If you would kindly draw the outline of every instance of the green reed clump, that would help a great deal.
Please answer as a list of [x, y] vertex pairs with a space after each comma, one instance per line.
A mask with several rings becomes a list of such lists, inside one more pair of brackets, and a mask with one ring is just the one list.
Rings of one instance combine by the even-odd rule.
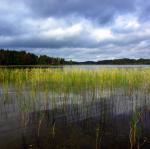
[[102, 91], [105, 90], [111, 90], [122, 89], [128, 91], [143, 89], [150, 89], [150, 69], [118, 69], [120, 68], [108, 69], [104, 68], [104, 69], [91, 70], [73, 69], [62, 69], [64, 70], [58, 69], [11, 69], [1, 68], [0, 71], [0, 84], [2, 88], [5, 88], [5, 86], [9, 86], [13, 85], [15, 88], [23, 90], [23, 89], [27, 88], [30, 90], [34, 90], [35, 92], [39, 91], [43, 91], [47, 92], [51, 91], [56, 92], [60, 91], [63, 92], [70, 92], [77, 93], [86, 90], [98, 89]]
[[85, 105], [90, 100], [91, 102], [102, 99], [104, 97], [111, 97], [111, 95], [120, 93], [126, 95], [131, 95], [135, 92], [139, 92], [150, 93], [150, 69], [134, 69], [116, 68], [110, 69], [106, 68], [93, 70], [73, 69], [35, 69], [37, 68], [29, 69], [12, 69], [0, 68], [0, 88], [2, 91], [2, 99], [4, 103], [8, 103], [9, 99], [11, 99], [10, 91], [15, 93], [17, 98], [17, 102], [19, 103], [20, 111], [27, 114], [37, 109], [45, 110], [50, 108], [57, 108], [58, 103], [62, 105], [64, 110], [66, 110], [66, 106], [68, 103], [75, 104], [83, 103]]
[[[78, 113], [78, 107], [76, 110], [76, 104], [83, 105], [82, 110], [87, 112], [87, 116], [90, 110], [88, 109], [89, 101], [90, 99], [91, 103], [97, 100], [108, 98], [115, 93], [119, 94], [120, 92], [126, 95], [131, 95], [135, 92], [150, 93], [150, 68], [138, 69], [134, 69], [116, 68], [110, 69], [106, 68], [93, 70], [73, 69], [41, 69], [37, 68], [29, 69], [12, 69], [0, 68], [0, 89], [2, 91], [4, 103], [8, 103], [9, 99], [11, 98], [11, 94], [9, 94], [9, 91], [13, 92], [16, 94], [18, 105], [20, 112], [23, 125], [26, 126], [29, 121], [29, 114], [37, 109], [43, 110], [54, 109], [61, 105], [64, 112], [67, 111], [67, 105], [70, 104], [74, 105], [74, 112]], [[135, 144], [137, 140], [137, 120], [133, 120], [131, 124], [130, 133], [130, 140], [131, 146]], [[96, 142], [98, 148], [101, 141], [101, 136], [99, 127], [96, 132], [97, 141]], [[41, 117], [38, 124], [38, 135], [39, 135], [41, 124], [43, 120], [43, 115]], [[52, 128], [53, 136], [55, 136], [55, 122]]]

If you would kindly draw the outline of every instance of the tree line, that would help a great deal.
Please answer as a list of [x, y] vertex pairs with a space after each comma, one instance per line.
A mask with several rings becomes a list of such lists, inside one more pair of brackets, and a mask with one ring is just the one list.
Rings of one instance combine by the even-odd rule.
[[32, 53], [29, 53], [25, 51], [15, 51], [0, 49], [0, 65], [50, 65], [48, 64], [54, 65], [58, 65], [65, 64], [65, 60], [63, 58], [59, 58], [49, 57], [45, 55], [38, 56]]
[[88, 65], [88, 64], [105, 65], [111, 65], [109, 64], [118, 65], [137, 64], [141, 65], [142, 64], [149, 64], [150, 66], [150, 59], [132, 59], [124, 58], [122, 59], [106, 60], [97, 61], [97, 62], [92, 61], [78, 62], [70, 60], [71, 61], [65, 61], [65, 59], [63, 58], [57, 58], [51, 57], [44, 55], [42, 55], [38, 56], [32, 53], [29, 53], [25, 51], [16, 51], [0, 49], [0, 65], [62, 65], [66, 64], [77, 65], [83, 64]]
[[124, 58], [122, 59], [118, 59], [110, 60], [106, 60], [98, 61], [97, 64], [103, 64], [108, 65], [106, 64], [120, 65], [130, 65], [130, 64], [134, 65], [135, 63], [135, 65], [150, 64], [150, 59], [141, 59], [143, 58], [139, 59], [132, 59]]
[[70, 61], [71, 64], [76, 65], [150, 65], [150, 59], [141, 59], [143, 58], [139, 59], [135, 59], [124, 58], [120, 59], [106, 60], [95, 61], [97, 62], [93, 61], [88, 61], [80, 62]]

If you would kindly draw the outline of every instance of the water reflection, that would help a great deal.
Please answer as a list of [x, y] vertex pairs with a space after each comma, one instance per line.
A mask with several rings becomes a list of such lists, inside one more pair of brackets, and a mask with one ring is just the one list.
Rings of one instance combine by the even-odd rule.
[[45, 98], [42, 92], [37, 93], [35, 101], [30, 100], [32, 92], [26, 91], [19, 94], [10, 90], [6, 100], [4, 100], [5, 96], [1, 92], [0, 109], [0, 148], [36, 148], [42, 149], [51, 148], [63, 148], [80, 149], [87, 148], [91, 149], [96, 148], [117, 148], [130, 148], [133, 135], [135, 135], [136, 142], [132, 145], [135, 147], [146, 148], [150, 148], [150, 99], [149, 95], [143, 92], [136, 91], [131, 94], [125, 94], [121, 90], [112, 93], [106, 92], [101, 93], [97, 92], [93, 95], [93, 92], [78, 94], [71, 93], [66, 97], [63, 93], [59, 94], [49, 93]]
[[132, 68], [130, 69], [137, 68], [141, 69], [144, 68], [150, 68], [150, 65], [96, 65], [92, 64], [94, 65], [22, 65], [18, 66], [14, 65], [15, 66], [11, 65], [13, 66], [0, 66], [0, 68], [5, 68], [9, 69], [7, 68], [13, 69], [17, 68], [18, 69], [35, 68], [44, 68], [42, 69], [48, 68], [53, 69], [51, 68], [56, 69], [65, 69], [63, 68], [72, 69], [94, 69], [109, 68], [129, 68], [127, 69]]

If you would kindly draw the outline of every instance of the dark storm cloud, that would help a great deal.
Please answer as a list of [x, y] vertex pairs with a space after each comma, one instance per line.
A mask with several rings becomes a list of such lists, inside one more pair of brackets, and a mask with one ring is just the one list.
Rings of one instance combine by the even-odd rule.
[[94, 19], [101, 23], [106, 23], [112, 20], [115, 15], [123, 13], [127, 13], [135, 11], [136, 7], [136, 0], [41, 0], [26, 0], [27, 7], [28, 6], [29, 6], [33, 13], [35, 15], [38, 17], [47, 17], [51, 16], [60, 17], [65, 17], [69, 15], [76, 14], [74, 15], [82, 16], [87, 18]]
[[23, 30], [17, 27], [14, 22], [12, 22], [2, 19], [0, 19], [0, 36], [11, 36], [15, 35], [20, 34], [24, 31]]

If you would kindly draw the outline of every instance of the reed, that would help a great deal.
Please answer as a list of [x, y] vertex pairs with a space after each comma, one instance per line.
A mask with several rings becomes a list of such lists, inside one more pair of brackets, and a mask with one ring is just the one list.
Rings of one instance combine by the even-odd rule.
[[[2, 90], [2, 94], [1, 98], [6, 104], [10, 103], [8, 101], [12, 98], [9, 93], [10, 91], [16, 94], [18, 107], [20, 111], [23, 125], [26, 127], [29, 121], [29, 117], [30, 113], [38, 111], [46, 111], [59, 108], [63, 109], [62, 114], [70, 110], [67, 109], [70, 104], [72, 107], [71, 112], [76, 113], [72, 115], [78, 116], [80, 121], [80, 114], [79, 110], [83, 109], [81, 110], [85, 113], [87, 118], [91, 111], [90, 107], [100, 101], [104, 102], [109, 99], [115, 95], [115, 97], [120, 94], [123, 96], [128, 96], [133, 97], [134, 93], [146, 93], [148, 96], [150, 92], [150, 68], [137, 69], [114, 68], [110, 69], [106, 68], [93, 70], [73, 69], [42, 69], [38, 68], [28, 69], [12, 69], [0, 68], [0, 90]], [[132, 120], [130, 127], [130, 134], [129, 136], [130, 140], [131, 148], [137, 144], [138, 139], [137, 128], [137, 124], [139, 120], [139, 116], [135, 116]], [[98, 126], [96, 130], [96, 148], [100, 147], [103, 134], [102, 129]], [[44, 115], [40, 115], [39, 117], [37, 134], [40, 135], [41, 126], [45, 117]], [[103, 114], [101, 116], [104, 122], [107, 116], [107, 111], [105, 111], [105, 103], [101, 109], [97, 109]], [[52, 125], [51, 130], [52, 138], [55, 138], [56, 134], [56, 125], [55, 120]], [[144, 100], [144, 98], [140, 98], [140, 100]]]
[[96, 129], [96, 149], [100, 149], [102, 147], [100, 147], [103, 135], [103, 132], [101, 127], [99, 125]]
[[45, 115], [43, 114], [45, 113], [39, 113], [39, 117], [37, 118], [39, 118], [38, 125], [38, 129], [37, 132], [39, 138], [40, 135], [40, 130], [42, 123], [43, 120]]
[[[105, 69], [107, 68], [93, 70], [73, 69], [34, 69], [36, 68], [30, 69], [12, 69], [0, 68], [0, 85], [4, 96], [3, 99], [6, 102], [9, 98], [8, 93], [10, 89], [23, 97], [18, 100], [22, 100], [24, 98], [28, 98], [27, 101], [30, 100], [30, 104], [35, 105], [39, 102], [37, 94], [42, 94], [42, 103], [45, 98], [45, 108], [49, 108], [49, 104], [51, 101], [56, 108], [57, 104], [57, 100], [56, 96], [60, 96], [63, 101], [64, 107], [68, 103], [71, 96], [82, 96], [82, 102], [89, 100], [95, 101], [96, 99], [100, 99], [99, 97], [110, 95], [121, 91], [124, 95], [130, 95], [134, 93], [134, 91], [139, 91], [149, 93], [150, 91], [150, 68], [140, 69], [119, 69], [121, 68]], [[71, 103], [78, 102], [80, 101], [76, 100]], [[17, 101], [20, 103], [26, 104], [21, 101]], [[28, 93], [29, 97], [26, 97]]]
[[130, 132], [129, 136], [130, 142], [130, 149], [138, 148], [137, 149], [139, 148], [139, 144], [138, 139], [139, 138], [138, 131], [138, 124], [141, 118], [141, 113], [139, 112], [137, 113], [134, 115], [133, 115], [130, 125]]
[[0, 84], [5, 85], [9, 85], [13, 84], [17, 89], [18, 87], [22, 89], [28, 85], [28, 88], [39, 90], [38, 89], [45, 91], [48, 90], [48, 91], [52, 90], [56, 92], [58, 91], [69, 92], [73, 91], [74, 92], [78, 92], [82, 91], [86, 89], [91, 89], [98, 88], [102, 90], [107, 89], [113, 90], [118, 88], [122, 88], [128, 90], [132, 90], [142, 88], [145, 84], [150, 90], [150, 69], [144, 69], [140, 70], [136, 69], [117, 69], [119, 68], [109, 69], [90, 70], [74, 69], [71, 70], [67, 69], [62, 70], [56, 69], [5, 69], [1, 68], [0, 71]]
[[[114, 94], [118, 94], [120, 93], [126, 95], [131, 95], [135, 92], [144, 92], [149, 94], [150, 90], [150, 68], [138, 69], [128, 69], [122, 68], [105, 69], [107, 68], [93, 70], [75, 69], [41, 69], [37, 68], [29, 69], [12, 69], [0, 68], [0, 87], [3, 93], [3, 99], [5, 104], [12, 97], [8, 95], [10, 90], [20, 95], [20, 99], [18, 96], [18, 101], [20, 109], [26, 113], [29, 113], [36, 109], [41, 104], [45, 104], [45, 110], [50, 108], [57, 108], [61, 103], [65, 111], [65, 106], [70, 103], [75, 104], [83, 104], [85, 105], [90, 102], [92, 103], [99, 100], [104, 97], [110, 96]], [[61, 101], [57, 100], [61, 98]]]

